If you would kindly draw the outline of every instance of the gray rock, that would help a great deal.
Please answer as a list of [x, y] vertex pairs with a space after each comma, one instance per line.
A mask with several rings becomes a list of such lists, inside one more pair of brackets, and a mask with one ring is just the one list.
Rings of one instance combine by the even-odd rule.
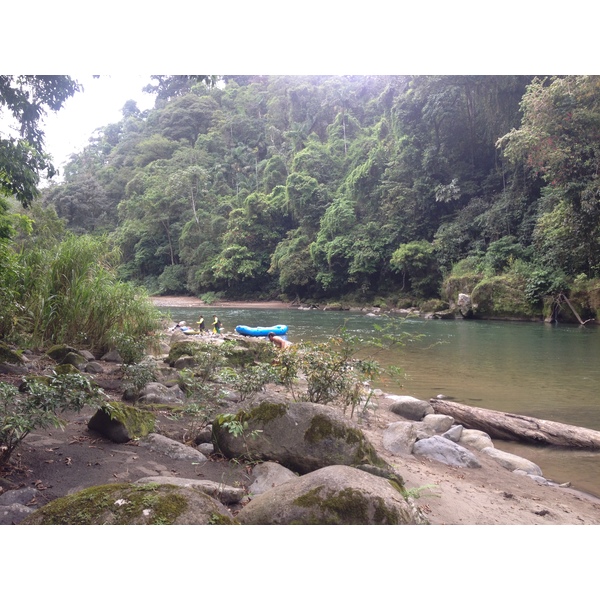
[[197, 450], [207, 457], [214, 453], [214, 447], [212, 443], [202, 443], [197, 445]]
[[197, 359], [191, 356], [181, 356], [176, 360], [173, 367], [177, 370], [190, 369], [197, 365], [198, 363]]
[[410, 396], [404, 396], [388, 395], [387, 398], [393, 400], [393, 404], [390, 407], [390, 411], [407, 419], [418, 421], [422, 420], [425, 416], [434, 412], [432, 407], [429, 402], [417, 399]]
[[507, 452], [505, 452], [495, 448], [485, 448], [481, 451], [495, 460], [502, 466], [510, 471], [521, 470], [531, 475], [542, 476], [542, 472], [539, 466], [529, 460]]
[[19, 524], [24, 519], [36, 510], [18, 503], [5, 506], [0, 506], [0, 525], [4, 525]]
[[267, 462], [256, 465], [252, 470], [252, 475], [254, 479], [253, 483], [249, 486], [249, 492], [254, 496], [259, 495], [281, 484], [298, 477], [297, 474], [277, 463], [271, 462]]
[[212, 443], [212, 427], [209, 426], [200, 431], [196, 436], [194, 442], [197, 446], [204, 443]]
[[469, 429], [463, 429], [459, 442], [460, 444], [468, 446], [480, 451], [486, 448], [490, 448], [494, 447], [491, 437], [485, 432], [479, 430]]
[[442, 436], [452, 441], [457, 443], [460, 441], [463, 430], [463, 426], [459, 424], [452, 426], [449, 430], [442, 434]]
[[90, 361], [85, 367], [85, 372], [92, 374], [97, 374], [104, 373], [104, 368], [99, 362], [95, 361]]
[[533, 480], [539, 484], [548, 486], [552, 485], [556, 485], [546, 479], [542, 476], [530, 474], [525, 471], [521, 469], [517, 469], [512, 472], [515, 474], [526, 476]]
[[139, 401], [141, 402], [153, 404], [174, 403], [180, 404], [184, 402], [185, 398], [185, 395], [181, 389], [177, 385], [169, 387], [157, 382], [152, 382], [147, 384], [139, 396]]
[[411, 454], [414, 445], [417, 440], [417, 434], [418, 428], [416, 423], [408, 421], [399, 421], [390, 424], [384, 432], [382, 441], [385, 449], [395, 455], [400, 455]]
[[0, 506], [7, 506], [13, 504], [21, 504], [25, 505], [32, 501], [39, 493], [37, 489], [29, 487], [25, 487], [14, 490], [10, 490], [0, 495]]
[[147, 436], [139, 440], [139, 445], [149, 447], [154, 451], [170, 457], [174, 459], [190, 461], [196, 463], [203, 463], [208, 460], [206, 456], [196, 449], [160, 434], [152, 433]]
[[389, 524], [423, 524], [427, 522], [418, 509], [404, 497], [401, 491], [388, 480], [352, 467], [341, 465], [335, 465], [320, 469], [277, 486], [252, 499], [236, 516], [242, 524], [275, 525], [295, 524], [348, 525]]
[[424, 425], [431, 428], [434, 434], [442, 434], [447, 432], [454, 424], [454, 418], [450, 416], [441, 414], [427, 414], [423, 419]]
[[244, 489], [208, 480], [201, 480], [164, 476], [148, 476], [140, 479], [136, 481], [137, 484], [152, 483], [174, 485], [180, 487], [196, 489], [216, 499], [225, 504], [237, 504], [247, 495]]
[[122, 363], [123, 359], [122, 358], [117, 350], [112, 350], [103, 355], [101, 359], [101, 360], [107, 362]]
[[24, 375], [28, 373], [29, 371], [28, 367], [24, 365], [20, 365], [8, 363], [4, 362], [5, 363], [0, 363], [0, 374]]
[[426, 457], [448, 465], [458, 467], [479, 468], [481, 465], [473, 453], [456, 443], [446, 438], [437, 435], [429, 438], [417, 441], [413, 447], [413, 455]]

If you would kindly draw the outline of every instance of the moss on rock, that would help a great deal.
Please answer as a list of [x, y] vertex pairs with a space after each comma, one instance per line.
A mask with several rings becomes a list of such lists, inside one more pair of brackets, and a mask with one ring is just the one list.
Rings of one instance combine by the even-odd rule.
[[23, 363], [23, 359], [20, 352], [12, 349], [6, 344], [0, 341], [0, 363], [21, 364]]
[[205, 494], [197, 490], [166, 484], [128, 484], [119, 483], [91, 487], [74, 494], [55, 500], [39, 509], [24, 520], [22, 524], [49, 525], [93, 525], [104, 524], [127, 525], [140, 524], [144, 525], [197, 524], [232, 524], [236, 522], [218, 503]]

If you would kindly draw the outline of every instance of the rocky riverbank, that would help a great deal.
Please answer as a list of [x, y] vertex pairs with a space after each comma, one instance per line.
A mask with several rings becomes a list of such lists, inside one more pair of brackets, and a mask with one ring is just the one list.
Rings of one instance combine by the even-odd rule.
[[[376, 392], [375, 408], [359, 419], [354, 418], [349, 426], [360, 430], [382, 460], [400, 476], [410, 500], [430, 524], [600, 524], [600, 500], [568, 487], [560, 487], [566, 482], [550, 482], [530, 463], [494, 450], [492, 441], [481, 435], [469, 438], [460, 426], [442, 415], [435, 415], [425, 400], [400, 398]], [[35, 431], [26, 438], [8, 467], [1, 472], [0, 514], [3, 523], [16, 523], [53, 500], [96, 485], [135, 482], [148, 477], [211, 482], [237, 491], [236, 502], [227, 504], [233, 518], [244, 508], [263, 479], [261, 463], [276, 460], [245, 463], [237, 458], [230, 460], [210, 447], [211, 437], [191, 436], [193, 421], [180, 414], [176, 420], [166, 405], [182, 401], [174, 387], [159, 400], [146, 401], [152, 405], [156, 428], [151, 436], [119, 442], [89, 426], [94, 413], [91, 409], [67, 416], [65, 429]], [[93, 359], [95, 373], [90, 375], [113, 400], [120, 401], [124, 393], [122, 371], [114, 356]], [[287, 403], [289, 399], [283, 386], [270, 385], [246, 407], [233, 399], [223, 400], [220, 412], [229, 414], [262, 403]], [[55, 361], [43, 353], [30, 355], [23, 367], [28, 374], [41, 373], [55, 365]], [[18, 385], [24, 374], [4, 373], [1, 379]], [[155, 358], [164, 362], [163, 355]]]

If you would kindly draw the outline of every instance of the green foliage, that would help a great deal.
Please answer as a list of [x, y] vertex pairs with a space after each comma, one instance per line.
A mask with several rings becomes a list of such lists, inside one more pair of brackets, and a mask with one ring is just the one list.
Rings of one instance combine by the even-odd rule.
[[142, 115], [135, 106], [127, 106], [122, 121], [101, 129], [91, 144], [65, 168], [66, 182], [45, 192], [45, 197], [76, 232], [113, 230], [123, 255], [119, 274], [161, 293], [224, 294], [231, 298], [296, 296], [301, 299], [352, 294], [359, 297], [408, 295], [424, 300], [438, 295], [443, 273], [447, 278], [459, 261], [474, 259], [474, 273], [487, 277], [509, 273], [515, 260], [563, 272], [568, 279], [582, 272], [593, 278], [600, 275], [600, 204], [597, 193], [599, 76], [568, 76], [537, 80], [524, 76], [226, 77], [217, 88], [191, 76], [155, 77], [152, 88], [162, 96], [154, 109]]
[[390, 261], [390, 265], [393, 270], [402, 272], [404, 278], [409, 280], [410, 286], [414, 293], [420, 297], [429, 297], [438, 295], [441, 281], [441, 276], [434, 253], [434, 246], [426, 241], [415, 241], [402, 245], [395, 250]]
[[271, 365], [261, 364], [255, 364], [238, 370], [228, 367], [221, 370], [220, 375], [220, 380], [229, 385], [239, 394], [239, 398], [241, 402], [255, 398], [257, 394], [265, 389], [266, 384], [274, 382], [276, 379], [275, 371]]
[[116, 344], [126, 362], [135, 362], [160, 324], [160, 314], [150, 303], [144, 291], [130, 284], [118, 281], [114, 268], [117, 257], [106, 238], [76, 237], [71, 235], [50, 251], [29, 252], [21, 257], [26, 263], [25, 269], [27, 285], [21, 292], [21, 301], [29, 322], [29, 331], [34, 341], [41, 345], [52, 343], [67, 343], [84, 345], [96, 351], [105, 351]]
[[121, 367], [122, 374], [126, 389], [132, 390], [138, 395], [148, 383], [156, 380], [156, 371], [155, 366], [147, 362], [135, 362], [133, 363], [124, 363]]
[[40, 173], [44, 171], [49, 178], [53, 177], [56, 173], [49, 156], [44, 153], [43, 132], [40, 125], [48, 110], [59, 111], [66, 100], [80, 90], [80, 85], [69, 76], [52, 76], [0, 75], [0, 117], [14, 120], [19, 136], [0, 137], [0, 195], [14, 196], [23, 206], [28, 206], [39, 194], [37, 187], [40, 179]]
[[80, 411], [85, 405], [100, 406], [103, 402], [103, 394], [83, 374], [53, 375], [47, 384], [37, 380], [26, 380], [27, 393], [19, 393], [18, 389], [10, 384], [0, 382], [0, 465], [7, 463], [14, 451], [27, 435], [35, 429], [45, 429], [51, 427], [62, 427], [62, 422], [58, 414], [68, 410]]

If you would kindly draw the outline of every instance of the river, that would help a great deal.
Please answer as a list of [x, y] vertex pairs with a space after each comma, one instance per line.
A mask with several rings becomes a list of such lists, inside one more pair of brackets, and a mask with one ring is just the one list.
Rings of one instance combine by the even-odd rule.
[[[425, 399], [442, 394], [464, 404], [525, 415], [600, 430], [600, 327], [557, 324], [462, 320], [434, 320], [407, 317], [401, 328], [413, 337], [401, 347], [378, 354], [375, 358], [384, 366], [394, 365], [403, 368], [404, 377], [401, 381], [383, 380], [374, 384], [387, 392]], [[261, 326], [284, 324], [289, 326], [287, 337], [292, 342], [326, 340], [344, 325], [348, 332], [363, 339], [381, 335], [377, 328], [385, 325], [388, 319], [355, 312], [330, 312], [313, 310], [203, 307], [206, 323], [212, 322], [212, 315], [217, 313], [227, 331], [233, 331], [236, 325]], [[562, 483], [568, 481], [575, 487], [600, 497], [600, 452], [539, 447], [495, 440], [495, 447], [528, 458], [540, 466], [546, 478]], [[200, 308], [161, 308], [175, 321], [184, 320], [191, 324], [196, 321]]]

